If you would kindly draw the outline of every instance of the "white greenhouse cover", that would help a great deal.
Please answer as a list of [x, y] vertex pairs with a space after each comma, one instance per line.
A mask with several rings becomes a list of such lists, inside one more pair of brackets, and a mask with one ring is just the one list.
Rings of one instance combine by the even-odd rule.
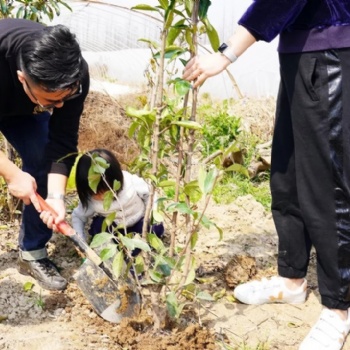
[[[89, 64], [94, 87], [94, 79], [98, 80], [101, 85], [102, 77], [108, 77], [103, 83], [104, 88], [108, 90], [116, 83], [124, 86], [124, 91], [129, 91], [127, 85], [131, 86], [143, 85], [147, 82], [144, 73], [149, 62], [150, 52], [146, 45], [137, 40], [141, 38], [147, 38], [155, 41], [159, 40], [160, 23], [152, 12], [146, 12], [142, 13], [128, 10], [133, 6], [140, 4], [159, 5], [158, 1], [152, 0], [105, 0], [100, 2], [74, 1], [68, 0], [67, 3], [72, 7], [73, 13], [61, 7], [62, 11], [61, 15], [55, 18], [52, 24], [62, 23], [68, 26], [77, 36], [82, 48], [84, 56]], [[271, 43], [258, 42], [250, 48], [233, 64], [229, 68], [242, 94], [249, 97], [257, 97], [276, 96], [279, 82], [279, 68], [277, 50], [277, 38]], [[228, 39], [235, 29], [238, 20], [245, 10], [251, 4], [251, 0], [212, 0], [208, 16], [211, 22], [218, 32], [222, 42]], [[201, 94], [205, 92], [217, 98], [237, 98], [238, 94], [225, 71], [219, 75], [208, 79], [200, 89]], [[200, 43], [210, 50], [207, 39]], [[200, 54], [205, 54], [204, 50], [200, 48]], [[179, 77], [183, 68], [179, 67]]]

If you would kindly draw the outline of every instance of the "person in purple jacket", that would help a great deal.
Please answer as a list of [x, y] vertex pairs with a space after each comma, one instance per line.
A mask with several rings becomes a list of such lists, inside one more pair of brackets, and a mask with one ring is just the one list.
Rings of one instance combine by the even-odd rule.
[[192, 58], [185, 67], [183, 78], [193, 82], [193, 87], [198, 87], [208, 78], [221, 72], [238, 58], [255, 42], [261, 40], [269, 42], [279, 34], [280, 86], [277, 102], [275, 128], [273, 137], [271, 173], [272, 212], [279, 239], [278, 258], [278, 276], [258, 281], [253, 281], [237, 286], [234, 292], [234, 297], [246, 304], [259, 304], [275, 302], [296, 304], [305, 302], [307, 285], [306, 277], [312, 247], [316, 249], [317, 259], [318, 285], [323, 308], [319, 319], [301, 344], [298, 350], [340, 350], [350, 329], [350, 177], [350, 1], [338, 0], [255, 0], [239, 20], [238, 28], [225, 44], [221, 45], [217, 53]]
[[[64, 195], [68, 176], [74, 163], [77, 150], [79, 124], [84, 104], [89, 88], [89, 77], [88, 66], [82, 55], [80, 47], [74, 34], [64, 25], [46, 26], [29, 20], [19, 19], [0, 19], [0, 131], [16, 150], [22, 159], [21, 169], [0, 151], [0, 176], [5, 177], [10, 193], [24, 201], [24, 206], [19, 237], [19, 257], [18, 268], [20, 273], [32, 276], [44, 289], [59, 290], [66, 288], [67, 282], [60, 274], [55, 265], [47, 256], [46, 246], [52, 235], [52, 230], [65, 216]], [[40, 208], [36, 195], [37, 191], [54, 208], [58, 215], [55, 221], [49, 213], [44, 211], [39, 216]]]

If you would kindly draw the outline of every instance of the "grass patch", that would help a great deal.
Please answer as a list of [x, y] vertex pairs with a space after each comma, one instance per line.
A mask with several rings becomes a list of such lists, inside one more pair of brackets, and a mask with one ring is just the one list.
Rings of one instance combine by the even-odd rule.
[[228, 204], [232, 202], [240, 196], [244, 196], [249, 194], [253, 196], [256, 200], [258, 202], [262, 204], [266, 210], [270, 210], [271, 206], [271, 196], [269, 184], [269, 174], [264, 174], [264, 177], [260, 177], [256, 179], [250, 179], [242, 176], [238, 174], [226, 174], [216, 185], [213, 192], [213, 200], [218, 204]]

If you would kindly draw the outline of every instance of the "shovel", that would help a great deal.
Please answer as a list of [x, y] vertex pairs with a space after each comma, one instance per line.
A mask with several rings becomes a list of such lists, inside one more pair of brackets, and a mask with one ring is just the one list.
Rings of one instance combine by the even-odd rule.
[[[88, 300], [97, 314], [107, 321], [114, 323], [120, 323], [123, 318], [127, 317], [131, 317], [139, 313], [141, 308], [141, 299], [139, 293], [129, 280], [122, 285], [113, 280], [113, 276], [109, 269], [105, 266], [99, 255], [94, 252], [89, 246], [75, 231], [65, 220], [57, 225], [59, 232], [68, 237], [74, 244], [76, 248], [86, 259], [74, 276], [74, 278], [82, 292]], [[57, 214], [41, 196], [37, 194], [38, 199], [42, 210], [50, 212], [53, 217], [57, 217]]]

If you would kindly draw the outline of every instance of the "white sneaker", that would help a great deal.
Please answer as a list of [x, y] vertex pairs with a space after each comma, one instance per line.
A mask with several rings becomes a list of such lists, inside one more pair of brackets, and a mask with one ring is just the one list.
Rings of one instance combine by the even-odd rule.
[[307, 282], [305, 279], [302, 285], [296, 290], [289, 290], [281, 277], [276, 276], [269, 279], [264, 278], [260, 281], [252, 281], [237, 286], [234, 291], [234, 297], [244, 304], [258, 305], [268, 303], [279, 303], [300, 304], [305, 302], [306, 296]]
[[338, 350], [342, 349], [346, 337], [350, 330], [350, 313], [348, 309], [348, 319], [345, 321], [341, 320], [339, 316], [333, 311], [325, 308], [322, 312], [317, 322], [310, 331], [309, 333], [301, 344], [298, 350]]

